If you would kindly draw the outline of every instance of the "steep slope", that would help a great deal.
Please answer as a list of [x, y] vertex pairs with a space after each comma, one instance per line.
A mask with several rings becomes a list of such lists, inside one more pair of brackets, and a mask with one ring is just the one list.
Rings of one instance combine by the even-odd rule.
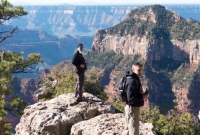
[[[196, 102], [200, 102], [197, 97], [200, 93], [198, 84], [199, 80], [200, 44], [200, 22], [190, 19], [187, 20], [171, 11], [165, 9], [165, 7], [158, 5], [152, 5], [139, 8], [134, 10], [129, 13], [124, 21], [119, 24], [107, 29], [99, 30], [95, 35], [92, 47], [90, 51], [96, 53], [104, 53], [114, 51], [118, 55], [124, 55], [121, 61], [128, 55], [132, 55], [133, 58], [136, 55], [140, 57], [138, 60], [145, 62], [144, 69], [144, 76], [141, 78], [144, 85], [143, 89], [149, 88], [150, 92], [150, 96], [148, 104], [151, 106], [158, 105], [164, 110], [169, 109], [173, 106], [175, 99], [177, 106], [181, 111], [185, 112], [189, 111], [196, 115], [200, 108]], [[116, 87], [122, 74], [127, 68], [120, 68], [122, 72], [116, 72], [120, 63], [118, 61], [110, 72], [110, 78], [107, 89], [110, 93], [114, 93], [113, 91]], [[129, 69], [131, 68], [131, 64], [137, 60], [132, 59], [129, 63]], [[126, 67], [124, 62], [122, 67]], [[90, 58], [88, 58], [89, 62]]]

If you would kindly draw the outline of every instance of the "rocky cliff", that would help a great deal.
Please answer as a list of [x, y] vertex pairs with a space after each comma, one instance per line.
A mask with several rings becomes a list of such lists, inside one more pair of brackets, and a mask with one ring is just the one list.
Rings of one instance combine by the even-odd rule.
[[[105, 135], [112, 134], [121, 135], [123, 130], [124, 122], [124, 118], [123, 114], [114, 114], [115, 112], [114, 108], [110, 105], [106, 104], [105, 102], [90, 94], [84, 92], [85, 101], [77, 103], [75, 99], [73, 93], [68, 93], [70, 94], [61, 95], [51, 100], [43, 102], [39, 102], [33, 105], [28, 106], [25, 110], [25, 112], [21, 118], [20, 122], [16, 128], [16, 135], [42, 134], [51, 135], [92, 135], [96, 134], [101, 135]], [[152, 124], [145, 123], [141, 123], [140, 132], [145, 135], [155, 135]]]
[[[147, 39], [146, 36], [140, 37], [136, 35], [119, 36], [115, 35], [105, 35], [103, 34], [103, 30], [99, 30], [96, 34], [93, 42], [92, 49], [96, 51], [103, 51], [101, 52], [114, 50], [117, 54], [122, 54], [127, 55], [125, 54], [141, 55], [142, 58], [146, 60], [160, 60], [163, 58], [171, 58], [175, 60], [187, 60], [189, 59], [191, 63], [199, 63], [200, 61], [200, 54], [199, 47], [200, 40], [171, 40], [172, 41], [161, 39], [163, 40], [157, 39]], [[102, 39], [100, 38], [104, 35]]]

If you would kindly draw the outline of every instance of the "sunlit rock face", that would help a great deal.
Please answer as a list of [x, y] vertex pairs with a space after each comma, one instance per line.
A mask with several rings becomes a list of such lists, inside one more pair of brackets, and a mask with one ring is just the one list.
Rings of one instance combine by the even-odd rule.
[[175, 40], [155, 39], [149, 39], [145, 36], [131, 35], [123, 36], [111, 35], [106, 33], [106, 30], [99, 30], [95, 35], [91, 50], [99, 52], [104, 52], [113, 50], [114, 51], [118, 54], [122, 54], [126, 55], [131, 54], [137, 55], [141, 55], [142, 58], [146, 60], [159, 60], [163, 58], [170, 58], [176, 60], [190, 60], [191, 63], [196, 63], [196, 64], [200, 62], [200, 49], [199, 51], [200, 45], [200, 40]]
[[109, 113], [113, 113], [115, 112], [114, 108], [110, 105], [107, 104], [103, 101], [92, 95], [88, 93], [83, 94], [86, 99], [84, 102], [76, 102], [76, 100], [73, 93], [62, 95], [61, 95], [56, 98], [43, 102], [39, 102], [29, 106], [24, 110], [24, 114], [22, 116], [20, 120], [20, 122], [16, 127], [16, 135], [37, 134], [58, 135], [65, 135], [70, 133], [70, 130], [72, 125], [81, 121], [90, 119], [101, 114]]
[[[33, 105], [28, 106], [25, 110], [23, 115], [21, 118], [20, 122], [16, 127], [16, 135], [42, 134], [51, 135], [80, 135], [78, 134], [87, 135], [95, 135], [93, 134], [105, 135], [112, 134], [121, 135], [124, 128], [125, 121], [124, 114], [120, 113], [115, 114], [115, 110], [112, 106], [92, 95], [88, 93], [83, 94], [84, 98], [85, 98], [83, 102], [76, 102], [76, 99], [74, 97], [74, 93], [68, 93], [70, 94], [65, 94], [57, 97], [48, 101], [43, 102], [39, 102]], [[145, 135], [155, 135], [155, 132], [151, 123], [140, 123], [140, 132]]]
[[[72, 126], [71, 133], [71, 135], [80, 135], [78, 134], [87, 135], [92, 135], [96, 134], [101, 135], [122, 135], [122, 133], [125, 134], [126, 130], [123, 133], [125, 122], [124, 114], [120, 113], [114, 114], [107, 113], [109, 114], [103, 114], [93, 118], [89, 120], [80, 122]], [[156, 134], [151, 123], [144, 123], [140, 122], [140, 134], [145, 135], [156, 135]]]

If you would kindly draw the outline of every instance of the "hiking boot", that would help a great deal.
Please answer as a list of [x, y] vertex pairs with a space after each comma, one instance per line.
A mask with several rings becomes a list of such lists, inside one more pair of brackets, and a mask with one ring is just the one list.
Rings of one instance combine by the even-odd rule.
[[82, 97], [81, 99], [80, 97], [76, 99], [77, 102], [81, 102], [84, 101]]

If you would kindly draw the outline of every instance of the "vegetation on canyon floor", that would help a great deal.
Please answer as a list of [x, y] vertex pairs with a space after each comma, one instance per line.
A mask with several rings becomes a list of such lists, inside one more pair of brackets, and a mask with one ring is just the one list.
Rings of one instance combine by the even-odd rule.
[[141, 120], [144, 122], [148, 122], [153, 124], [156, 132], [159, 135], [196, 135], [200, 134], [200, 122], [198, 119], [194, 118], [192, 114], [188, 113], [181, 113], [178, 109], [174, 108], [169, 111], [165, 115], [161, 113], [158, 106], [155, 107], [151, 109], [142, 108], [141, 111]]

